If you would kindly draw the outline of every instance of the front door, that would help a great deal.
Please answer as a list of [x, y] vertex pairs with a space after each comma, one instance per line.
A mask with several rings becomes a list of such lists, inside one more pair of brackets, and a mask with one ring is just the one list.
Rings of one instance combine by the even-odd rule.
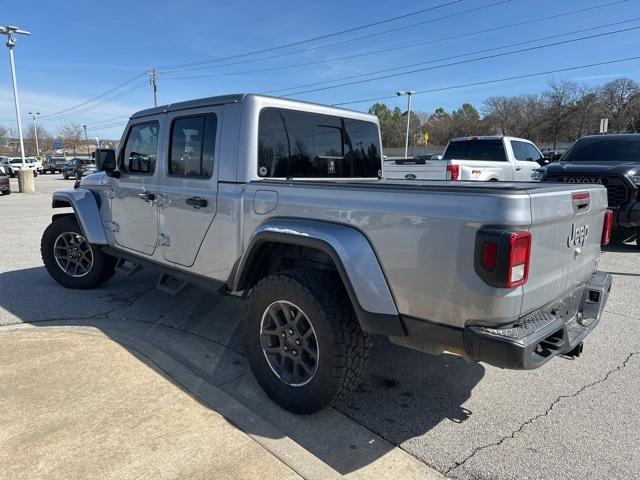
[[160, 129], [160, 119], [142, 121], [129, 127], [124, 144], [120, 150], [118, 160], [120, 177], [110, 177], [108, 194], [111, 204], [111, 227], [117, 246], [148, 255], [153, 255], [158, 240], [157, 221], [158, 189], [158, 170], [156, 163], [158, 156], [158, 136]]
[[514, 176], [514, 181], [531, 181], [531, 175], [535, 169], [539, 168], [540, 165], [536, 162], [541, 155], [533, 145], [527, 142], [512, 140], [511, 144], [514, 156], [514, 165], [515, 169]]
[[169, 140], [167, 161], [163, 165], [160, 183], [159, 219], [158, 226], [163, 258], [168, 262], [185, 266], [193, 266], [203, 240], [211, 225], [216, 212], [217, 186], [217, 166], [216, 153], [218, 148], [223, 108], [218, 107], [184, 114], [170, 114], [167, 119], [169, 127]]

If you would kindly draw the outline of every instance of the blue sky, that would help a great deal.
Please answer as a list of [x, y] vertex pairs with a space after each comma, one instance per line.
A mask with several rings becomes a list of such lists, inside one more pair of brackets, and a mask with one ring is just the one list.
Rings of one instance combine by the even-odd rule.
[[[118, 138], [129, 114], [152, 105], [152, 91], [141, 72], [157, 66], [161, 74], [158, 86], [159, 104], [201, 97], [240, 92], [272, 92], [281, 95], [386, 75], [629, 28], [640, 27], [640, 0], [564, 0], [511, 0], [347, 1], [299, 2], [280, 0], [227, 2], [195, 0], [167, 1], [151, 0], [98, 2], [69, 0], [61, 2], [23, 0], [3, 9], [2, 23], [19, 26], [32, 32], [32, 37], [20, 37], [15, 50], [22, 111], [41, 111], [43, 124], [53, 135], [65, 120], [88, 125], [90, 137]], [[396, 90], [426, 90], [607, 61], [640, 55], [640, 30], [629, 31], [508, 55], [297, 95], [293, 97], [328, 104], [393, 95]], [[564, 78], [595, 86], [620, 75], [640, 80], [640, 59], [626, 62], [506, 82], [416, 95], [413, 103], [416, 110], [453, 109], [468, 101], [480, 107], [487, 96], [541, 92], [550, 78]], [[2, 48], [0, 66], [0, 124], [9, 126], [15, 121], [6, 48]], [[433, 10], [348, 33], [258, 54], [254, 52], [368, 24], [449, 3]], [[476, 32], [599, 5], [597, 9], [483, 33]], [[77, 106], [130, 80], [124, 87], [85, 105]], [[384, 100], [388, 105], [405, 107], [406, 99], [394, 98]], [[365, 110], [374, 102], [351, 104], [349, 108]], [[184, 67], [176, 66], [203, 61], [207, 63]], [[490, 52], [461, 56], [490, 48]], [[496, 49], [516, 42], [522, 45]], [[371, 53], [399, 47], [393, 51]]]

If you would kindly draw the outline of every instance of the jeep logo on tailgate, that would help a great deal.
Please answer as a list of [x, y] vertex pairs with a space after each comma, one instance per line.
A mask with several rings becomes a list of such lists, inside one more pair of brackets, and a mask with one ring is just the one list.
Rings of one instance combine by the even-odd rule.
[[567, 183], [572, 183], [595, 184], [601, 184], [602, 186], [603, 182], [601, 178], [593, 177], [561, 177], [562, 182]]
[[581, 225], [577, 227], [573, 222], [571, 229], [571, 232], [567, 239], [567, 245], [569, 248], [579, 246], [583, 246], [588, 236], [588, 225]]

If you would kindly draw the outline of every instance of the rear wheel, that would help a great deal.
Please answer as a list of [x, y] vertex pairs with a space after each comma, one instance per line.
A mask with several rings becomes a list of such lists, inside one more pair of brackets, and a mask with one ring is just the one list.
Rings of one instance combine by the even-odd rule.
[[371, 342], [367, 334], [361, 330], [341, 281], [337, 275], [313, 269], [293, 269], [268, 276], [259, 282], [249, 293], [245, 333], [246, 352], [252, 369], [258, 381], [269, 397], [286, 409], [296, 413], [311, 413], [326, 407], [357, 385], [366, 363]]
[[77, 289], [88, 289], [93, 288], [105, 282], [113, 276], [115, 269], [116, 259], [105, 254], [98, 248], [87, 241], [75, 217], [71, 216], [66, 216], [55, 219], [46, 229], [41, 240], [41, 253], [44, 264], [48, 272], [57, 282], [66, 287]]
[[9, 188], [7, 189], [2, 191], [2, 195], [10, 195], [11, 193], [11, 189]]

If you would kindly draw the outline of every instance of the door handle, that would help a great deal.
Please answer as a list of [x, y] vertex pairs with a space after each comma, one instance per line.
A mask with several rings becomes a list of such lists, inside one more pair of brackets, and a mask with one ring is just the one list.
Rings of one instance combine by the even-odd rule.
[[192, 206], [192, 207], [197, 209], [202, 208], [207, 206], [208, 204], [207, 200], [200, 197], [195, 196], [187, 199], [185, 201], [186, 204]]
[[519, 171], [523, 168], [521, 167], [516, 167], [515, 170], [517, 171]]
[[155, 201], [156, 197], [155, 193], [150, 192], [146, 191], [145, 192], [137, 194], [138, 198], [142, 199], [147, 202], [151, 202]]

